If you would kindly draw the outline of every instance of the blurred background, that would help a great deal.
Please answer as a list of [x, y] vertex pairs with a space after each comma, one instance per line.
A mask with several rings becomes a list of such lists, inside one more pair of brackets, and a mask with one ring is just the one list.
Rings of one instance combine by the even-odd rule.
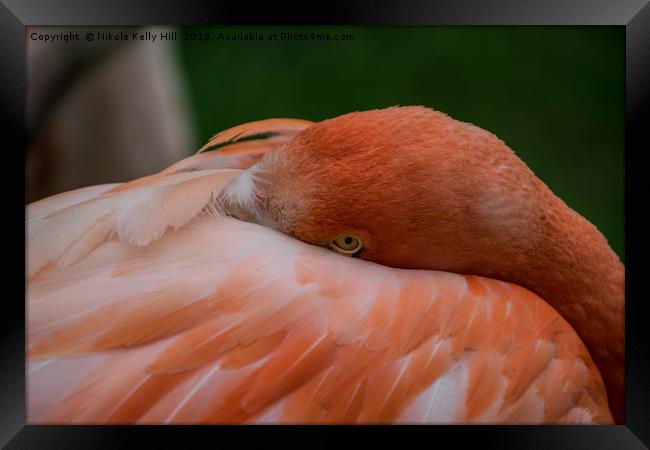
[[[272, 117], [294, 117], [318, 121], [348, 112], [398, 105], [424, 105], [491, 131], [506, 142], [560, 198], [595, 224], [605, 235], [616, 252], [624, 259], [624, 30], [620, 27], [317, 27], [219, 27], [143, 28], [136, 31], [158, 34], [176, 31], [176, 40], [120, 40], [84, 41], [84, 33], [104, 31], [131, 33], [137, 29], [28, 27], [28, 95], [27, 202], [82, 186], [127, 180], [153, 173], [194, 152], [216, 132], [240, 123]], [[31, 33], [59, 33], [80, 31], [81, 41], [53, 43], [30, 39]], [[251, 39], [262, 34], [263, 40]]]

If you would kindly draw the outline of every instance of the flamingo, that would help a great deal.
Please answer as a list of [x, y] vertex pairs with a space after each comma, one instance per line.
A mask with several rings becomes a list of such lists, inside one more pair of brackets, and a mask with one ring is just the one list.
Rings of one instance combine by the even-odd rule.
[[596, 227], [563, 203], [497, 136], [428, 108], [412, 106], [351, 113], [317, 123], [294, 119], [271, 119], [240, 125], [215, 135], [199, 152], [154, 175], [124, 183], [88, 187], [47, 198], [27, 206], [28, 422], [34, 423], [610, 423], [623, 420], [624, 267]]

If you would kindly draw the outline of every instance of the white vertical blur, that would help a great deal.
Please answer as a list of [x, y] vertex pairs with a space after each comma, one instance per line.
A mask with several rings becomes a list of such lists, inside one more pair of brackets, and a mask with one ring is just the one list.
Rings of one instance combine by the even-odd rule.
[[[197, 147], [180, 71], [175, 58], [177, 41], [164, 41], [84, 42], [84, 34], [92, 29], [71, 29], [80, 32], [83, 41], [46, 43], [29, 39], [30, 34], [35, 32], [54, 33], [72, 30], [56, 27], [28, 28], [28, 125], [34, 130], [28, 153], [28, 202], [71, 189], [102, 183], [125, 181], [154, 173], [192, 153]], [[161, 32], [172, 32], [174, 28], [152, 27], [138, 30], [142, 32], [149, 31], [159, 36]], [[128, 28], [122, 30], [129, 34], [138, 29]]]

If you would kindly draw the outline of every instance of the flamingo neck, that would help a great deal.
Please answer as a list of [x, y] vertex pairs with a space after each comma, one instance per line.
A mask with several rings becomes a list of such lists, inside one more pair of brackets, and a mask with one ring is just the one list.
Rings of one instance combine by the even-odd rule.
[[624, 422], [624, 267], [603, 236], [593, 225], [558, 199], [554, 198], [544, 220], [542, 231], [529, 251], [527, 264], [514, 268], [508, 278], [533, 291], [554, 307], [573, 327], [582, 339], [599, 369], [607, 388], [610, 407], [617, 423]]

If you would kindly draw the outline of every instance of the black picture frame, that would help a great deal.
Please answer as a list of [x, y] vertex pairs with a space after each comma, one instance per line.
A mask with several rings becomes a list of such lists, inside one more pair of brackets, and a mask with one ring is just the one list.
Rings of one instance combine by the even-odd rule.
[[625, 27], [626, 41], [625, 247], [626, 267], [626, 424], [610, 426], [470, 426], [400, 427], [300, 427], [290, 429], [301, 431], [307, 445], [317, 440], [320, 444], [342, 442], [337, 432], [364, 438], [378, 437], [383, 440], [389, 433], [401, 442], [422, 442], [432, 446], [451, 441], [456, 445], [471, 442], [482, 447], [507, 448], [647, 448], [650, 444], [650, 365], [646, 301], [642, 281], [643, 262], [641, 236], [648, 226], [642, 210], [648, 188], [641, 157], [650, 147], [650, 9], [647, 0], [596, 1], [592, 0], [500, 0], [472, 1], [468, 0], [351, 2], [337, 1], [283, 9], [278, 3], [240, 5], [205, 1], [103, 1], [96, 0], [40, 1], [1, 0], [0, 9], [0, 50], [3, 60], [0, 78], [2, 136], [5, 141], [3, 186], [5, 210], [1, 221], [5, 230], [4, 286], [12, 289], [4, 289], [0, 349], [0, 443], [11, 449], [64, 448], [123, 448], [139, 441], [151, 444], [154, 440], [164, 443], [165, 448], [223, 445], [224, 437], [237, 438], [240, 446], [254, 435], [272, 439], [282, 427], [256, 427], [253, 434], [251, 427], [189, 426], [46, 426], [26, 425], [25, 392], [25, 353], [24, 264], [25, 198], [17, 194], [20, 180], [25, 187], [25, 172], [19, 172], [19, 156], [25, 152], [25, 41], [25, 25], [131, 25], [276, 24], [437, 25], [609, 25]]

